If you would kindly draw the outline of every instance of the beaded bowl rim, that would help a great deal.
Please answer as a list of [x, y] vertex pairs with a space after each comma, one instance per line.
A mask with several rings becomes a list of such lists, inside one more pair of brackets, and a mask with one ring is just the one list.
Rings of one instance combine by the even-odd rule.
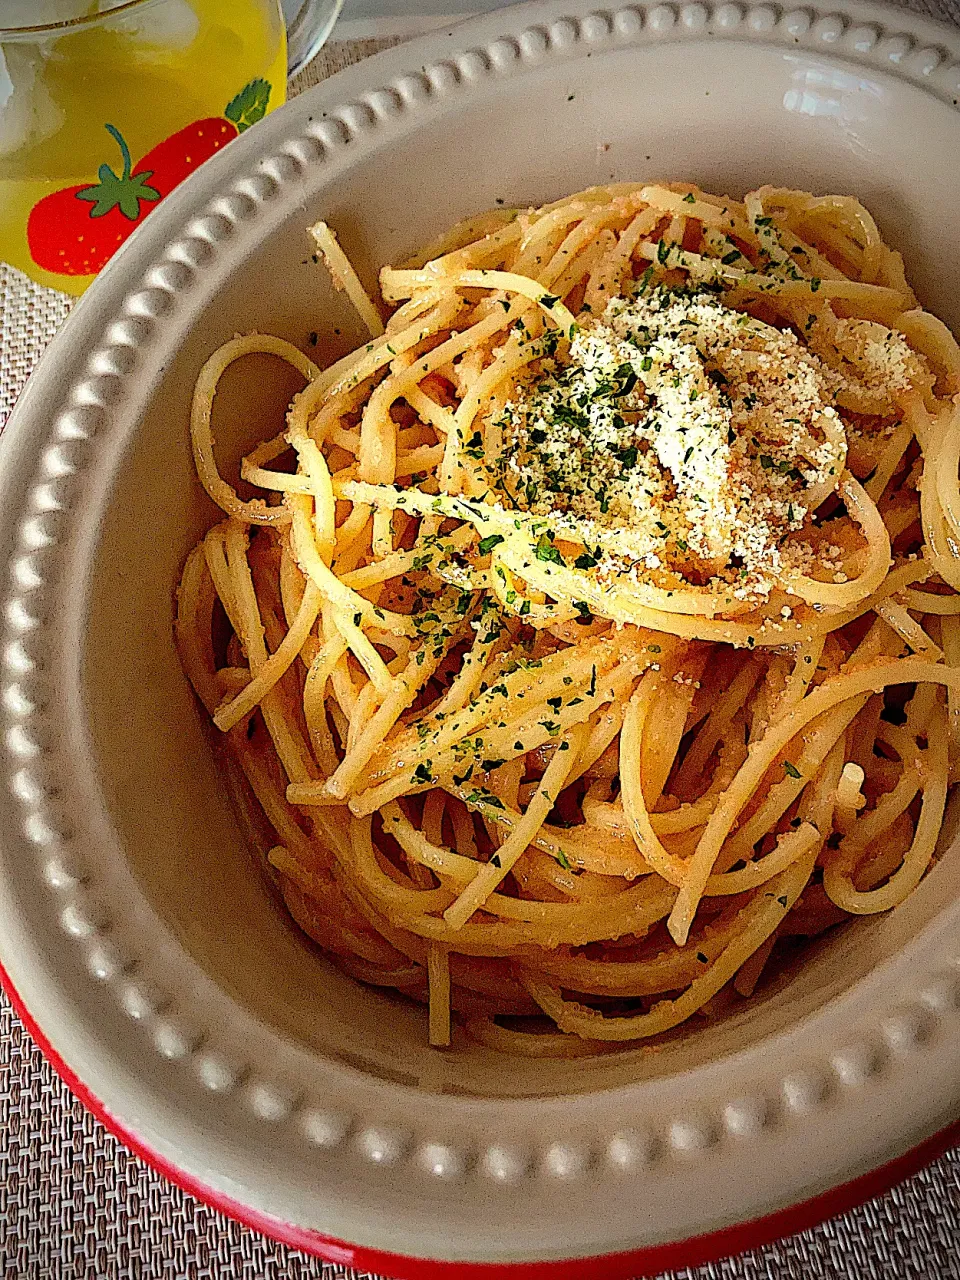
[[[85, 476], [135, 402], [134, 375], [173, 348], [211, 281], [243, 236], [277, 223], [287, 195], [311, 172], [314, 195], [387, 137], [394, 124], [444, 109], [469, 109], [473, 89], [551, 60], [672, 40], [777, 44], [882, 69], [957, 108], [960, 98], [960, 33], [914, 15], [852, 0], [825, 7], [735, 3], [641, 3], [600, 10], [581, 0], [534, 0], [387, 51], [322, 83], [264, 121], [177, 189], [138, 231], [81, 301], [28, 385], [0, 443], [0, 538], [9, 572], [0, 645], [0, 720], [6, 751], [6, 791], [0, 803], [0, 963], [53, 1049], [111, 1117], [187, 1178], [211, 1167], [211, 1151], [197, 1123], [205, 1115], [236, 1136], [209, 1188], [255, 1212], [388, 1251], [479, 1262], [603, 1253], [673, 1240], [776, 1210], [900, 1155], [957, 1115], [960, 1096], [950, 1065], [960, 1048], [960, 907], [945, 911], [905, 950], [799, 1026], [778, 1034], [777, 1067], [760, 1065], [750, 1049], [736, 1063], [712, 1064], [709, 1097], [693, 1079], [650, 1082], [601, 1095], [509, 1100], [433, 1098], [428, 1109], [412, 1112], [409, 1091], [332, 1063], [310, 1061], [315, 1096], [303, 1096], [295, 1084], [308, 1056], [285, 1045], [278, 1055], [243, 1050], [255, 1030], [178, 955], [157, 956], [147, 944], [163, 936], [144, 909], [136, 921], [144, 945], [130, 947], [137, 899], [107, 901], [87, 862], [61, 777], [69, 752], [50, 726], [57, 710], [75, 714], [55, 680], [67, 641], [58, 622], [74, 515]], [[680, 1201], [707, 1173], [719, 1185], [754, 1152], [802, 1143], [823, 1154], [814, 1185], [797, 1166], [779, 1187], [729, 1207], [630, 1227], [624, 1214], [601, 1240], [588, 1220], [605, 1199], [634, 1200], [659, 1181]], [[561, 1191], [578, 1192], [580, 1212], [564, 1197], [565, 1234], [535, 1246], [504, 1217]], [[281, 1133], [315, 1183], [309, 1192], [270, 1168], [260, 1176], [251, 1169], [252, 1152]], [[493, 1226], [473, 1240], [451, 1226], [467, 1189], [486, 1197]], [[829, 1157], [838, 1121], [856, 1113], [860, 1124], [856, 1142]], [[397, 1223], [396, 1210], [413, 1191], [427, 1208], [414, 1225]], [[195, 1010], [171, 999], [174, 975], [196, 982]], [[903, 1102], [919, 1071], [936, 1081], [908, 1108]], [[146, 1054], [151, 1065], [140, 1080], [130, 1064]], [[867, 1111], [898, 1121], [866, 1121]]]

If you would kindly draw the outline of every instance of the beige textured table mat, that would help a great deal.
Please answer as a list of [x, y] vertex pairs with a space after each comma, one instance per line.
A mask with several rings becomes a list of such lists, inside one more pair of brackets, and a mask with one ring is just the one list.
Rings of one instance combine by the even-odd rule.
[[[330, 1280], [359, 1280], [359, 1273], [311, 1259], [232, 1222], [166, 1182], [118, 1144], [56, 1078], [5, 1001], [0, 996], [0, 1266], [4, 1280]], [[848, 1214], [777, 1244], [708, 1266], [666, 1274], [661, 1280], [960, 1280], [960, 1153], [957, 1149], [884, 1196]], [[67, 297], [39, 288], [0, 262], [0, 428], [4, 423], [31, 369], [69, 310]], [[292, 86], [293, 93], [397, 41], [367, 40], [329, 44]], [[960, 23], [959, 0], [909, 0], [908, 8]]]

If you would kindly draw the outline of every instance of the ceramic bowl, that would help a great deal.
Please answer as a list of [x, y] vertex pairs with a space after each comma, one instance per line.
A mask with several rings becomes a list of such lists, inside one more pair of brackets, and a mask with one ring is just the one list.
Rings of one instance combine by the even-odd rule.
[[[771, 3], [661, 3], [595, 10], [587, 0], [538, 0], [405, 45], [341, 73], [273, 115], [188, 179], [145, 223], [82, 299], [26, 391], [0, 445], [0, 542], [7, 571], [3, 598], [0, 957], [19, 1006], [66, 1077], [117, 1132], [182, 1184], [247, 1221], [325, 1255], [403, 1275], [532, 1273], [577, 1276], [635, 1273], [732, 1249], [838, 1207], [909, 1167], [905, 1152], [932, 1139], [960, 1114], [960, 851], [945, 834], [943, 860], [901, 908], [838, 931], [815, 948], [797, 975], [732, 1016], [656, 1049], [551, 1064], [509, 1059], [460, 1039], [450, 1053], [427, 1048], [424, 1012], [357, 985], [334, 969], [291, 925], [253, 857], [171, 642], [173, 588], [186, 552], [215, 515], [193, 476], [187, 426], [191, 386], [206, 355], [237, 331], [268, 330], [332, 358], [359, 338], [347, 307], [312, 261], [306, 225], [327, 218], [366, 278], [471, 210], [537, 202], [607, 179], [684, 178], [734, 194], [763, 182], [858, 194], [874, 212], [926, 305], [959, 328], [960, 34], [904, 13], [857, 3], [790, 10]], [[224, 457], [275, 429], [290, 389], [268, 359], [231, 370], [216, 412]]]

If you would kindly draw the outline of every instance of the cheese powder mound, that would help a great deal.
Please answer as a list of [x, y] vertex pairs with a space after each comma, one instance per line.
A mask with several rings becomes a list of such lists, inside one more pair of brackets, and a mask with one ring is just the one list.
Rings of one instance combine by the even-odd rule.
[[837, 319], [831, 326], [817, 325], [811, 347], [826, 357], [839, 355], [837, 401], [842, 407], [852, 400], [861, 410], [880, 415], [898, 415], [899, 409], [896, 397], [913, 387], [932, 390], [934, 380], [922, 356], [912, 351], [903, 336], [874, 321], [860, 318]]
[[[519, 387], [500, 417], [505, 446], [499, 482], [517, 505], [535, 515], [550, 517], [559, 537], [565, 529], [589, 541], [603, 530], [607, 571], [671, 571], [702, 582], [719, 578], [751, 595], [765, 594], [793, 568], [801, 569], [810, 552], [803, 543], [785, 541], [839, 483], [846, 459], [846, 436], [832, 401], [841, 379], [790, 333], [726, 306], [710, 291], [673, 291], [658, 287], [629, 298], [613, 298], [600, 318], [589, 318], [571, 338], [568, 357], [544, 361], [539, 376]], [[616, 556], [609, 556], [609, 530], [620, 529]]]

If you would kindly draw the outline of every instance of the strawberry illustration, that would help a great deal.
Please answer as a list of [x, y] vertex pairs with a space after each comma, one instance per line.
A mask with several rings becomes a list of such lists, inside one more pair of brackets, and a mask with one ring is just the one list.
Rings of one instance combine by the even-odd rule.
[[128, 146], [119, 130], [109, 123], [104, 127], [120, 148], [122, 168], [118, 175], [106, 162], [99, 167], [97, 183], [68, 187], [44, 196], [31, 210], [27, 224], [27, 240], [32, 259], [42, 269], [64, 275], [88, 275], [99, 271], [113, 254], [165, 195], [218, 150], [265, 115], [271, 92], [270, 82], [259, 78], [249, 83], [228, 105], [223, 118], [211, 117], [192, 123], [156, 145], [133, 166]]

